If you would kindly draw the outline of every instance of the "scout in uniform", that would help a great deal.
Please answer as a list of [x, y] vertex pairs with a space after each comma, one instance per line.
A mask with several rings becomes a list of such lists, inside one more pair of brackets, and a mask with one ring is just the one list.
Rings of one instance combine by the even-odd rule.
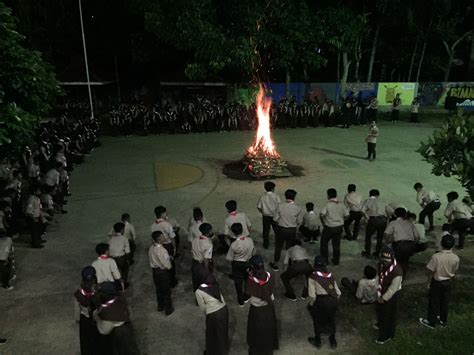
[[[356, 185], [352, 184], [348, 184], [348, 192], [344, 198], [344, 204], [349, 211], [349, 218], [345, 221], [344, 226], [345, 233], [346, 239], [351, 240], [357, 240], [360, 224], [360, 222], [363, 216], [362, 209], [362, 196], [356, 192]], [[354, 221], [353, 232], [350, 231], [350, 226]]]
[[417, 193], [416, 199], [418, 203], [422, 208], [422, 210], [419, 215], [419, 223], [424, 225], [426, 217], [428, 217], [429, 223], [429, 227], [428, 231], [434, 230], [434, 220], [433, 216], [434, 212], [440, 208], [441, 204], [439, 196], [434, 192], [425, 190], [422, 184], [418, 182], [414, 184], [414, 188]]
[[11, 275], [12, 271], [12, 266], [13, 254], [14, 250], [12, 241], [10, 237], [8, 237], [6, 230], [0, 228], [0, 271], [2, 287], [6, 290], [11, 290], [14, 288], [10, 284]]
[[301, 298], [306, 299], [308, 295], [308, 290], [307, 286], [308, 280], [308, 276], [311, 272], [312, 268], [309, 262], [309, 257], [307, 251], [300, 245], [302, 244], [300, 240], [296, 239], [291, 247], [287, 251], [284, 260], [284, 265], [286, 265], [286, 270], [282, 273], [280, 277], [285, 288], [285, 297], [286, 297], [293, 301], [297, 300], [293, 287], [291, 285], [290, 281], [300, 275], [304, 275], [304, 287]]
[[399, 120], [399, 116], [402, 102], [400, 98], [400, 94], [398, 92], [393, 100], [392, 105], [391, 120], [392, 122], [396, 122]]
[[134, 226], [130, 223], [131, 218], [129, 213], [124, 213], [121, 217], [121, 221], [124, 225], [124, 230], [123, 234], [125, 238], [129, 241], [130, 248], [129, 261], [129, 265], [135, 264], [134, 263], [134, 257], [136, 250], [137, 246], [136, 245], [136, 234]]
[[338, 300], [341, 294], [334, 277], [326, 268], [326, 258], [322, 256], [316, 256], [314, 262], [314, 271], [309, 275], [308, 286], [309, 296], [311, 300], [308, 307], [313, 320], [314, 332], [314, 337], [309, 337], [308, 341], [317, 348], [321, 348], [321, 333], [325, 331], [329, 333], [329, 339], [330, 345], [333, 349], [337, 347], [337, 342], [335, 337], [336, 329], [336, 314], [338, 307]]
[[156, 231], [152, 233], [153, 243], [148, 252], [150, 266], [152, 269], [153, 279], [156, 291], [157, 308], [159, 312], [164, 311], [167, 316], [171, 315], [174, 310], [171, 299], [170, 272], [172, 266], [168, 252], [162, 245], [165, 239], [161, 231]]
[[120, 222], [113, 225], [114, 232], [109, 238], [109, 256], [113, 258], [115, 261], [122, 277], [126, 289], [128, 287], [129, 259], [130, 249], [129, 240], [123, 236], [125, 225]]
[[376, 324], [374, 326], [378, 331], [377, 344], [382, 345], [389, 341], [394, 337], [396, 328], [396, 320], [398, 293], [401, 290], [403, 277], [402, 278], [403, 271], [395, 259], [395, 255], [392, 249], [386, 246], [381, 253], [381, 259], [378, 265], [378, 284], [377, 295], [378, 295], [376, 308], [377, 320]]
[[193, 215], [190, 219], [188, 225], [188, 243], [192, 243], [193, 240], [201, 235], [199, 228], [203, 223], [207, 222], [206, 218], [205, 218], [201, 208], [197, 207], [196, 206], [193, 210]]
[[458, 200], [459, 194], [453, 191], [447, 194], [448, 205], [445, 210], [444, 214], [448, 221], [447, 227], [451, 233], [457, 232], [459, 237], [458, 244], [458, 249], [463, 249], [465, 237], [470, 226], [471, 225], [472, 213], [471, 209], [465, 204]]
[[214, 276], [210, 273], [208, 269], [204, 267], [200, 267], [197, 271], [196, 276], [199, 285], [195, 292], [196, 300], [200, 308], [206, 315], [206, 348], [204, 353], [207, 355], [225, 355], [229, 353], [228, 324], [228, 308], [223, 297], [218, 283]]
[[332, 188], [327, 190], [328, 203], [322, 208], [320, 215], [321, 221], [324, 227], [322, 232], [320, 250], [321, 255], [328, 260], [329, 255], [328, 246], [329, 240], [332, 240], [333, 253], [333, 257], [332, 261], [334, 265], [339, 265], [340, 257], [340, 241], [344, 226], [345, 218], [349, 216], [349, 212], [345, 205], [337, 199], [337, 191]]
[[367, 149], [368, 153], [367, 160], [372, 161], [376, 159], [376, 148], [377, 138], [379, 134], [379, 130], [377, 126], [376, 125], [375, 121], [372, 121], [369, 127], [368, 134], [365, 140], [367, 144]]
[[249, 355], [270, 355], [279, 348], [276, 313], [275, 311], [273, 290], [274, 286], [274, 280], [270, 273], [265, 270], [262, 256], [256, 255], [250, 259], [251, 269], [246, 287], [246, 292], [250, 297], [250, 307], [247, 326], [247, 342], [249, 349]]
[[244, 292], [244, 285], [248, 277], [249, 260], [255, 254], [255, 247], [252, 238], [243, 236], [243, 229], [241, 223], [234, 223], [231, 228], [232, 233], [236, 236], [236, 239], [230, 246], [225, 260], [232, 261], [232, 277], [234, 281], [237, 294], [237, 299], [240, 307], [242, 307], [248, 302], [249, 298]]
[[46, 241], [41, 238], [45, 230], [45, 225], [43, 221], [43, 214], [41, 202], [40, 200], [41, 190], [39, 186], [32, 188], [32, 193], [29, 198], [27, 202], [27, 206], [25, 212], [29, 222], [31, 231], [31, 242], [32, 248], [43, 248], [42, 242], [43, 243]]
[[415, 252], [416, 248], [416, 244], [419, 239], [419, 235], [413, 223], [407, 219], [407, 213], [405, 209], [401, 208], [397, 208], [395, 212], [397, 219], [389, 223], [385, 231], [386, 238], [388, 243], [392, 244], [395, 256], [403, 271], [403, 277], [405, 278], [408, 271], [409, 259]]
[[314, 209], [314, 205], [311, 201], [305, 204], [306, 212], [303, 217], [303, 224], [299, 227], [299, 231], [303, 234], [305, 242], [310, 243], [316, 243], [320, 234], [321, 223], [319, 218], [317, 214], [315, 213]]
[[419, 238], [416, 242], [415, 251], [415, 253], [419, 253], [427, 249], [428, 247], [428, 242], [426, 236], [426, 231], [424, 225], [418, 223], [416, 214], [409, 212], [407, 214], [407, 218], [414, 226], [417, 232], [418, 232]]
[[167, 250], [171, 258], [172, 267], [170, 275], [171, 277], [171, 287], [174, 288], [178, 284], [178, 280], [176, 278], [176, 271], [175, 260], [174, 260], [176, 248], [176, 243], [175, 239], [176, 235], [173, 226], [167, 219], [167, 213], [166, 208], [162, 206], [159, 206], [155, 208], [154, 212], [156, 216], [156, 219], [150, 228], [151, 233], [158, 231], [162, 232], [162, 233], [165, 238], [163, 245]]
[[275, 188], [275, 184], [270, 181], [266, 181], [264, 187], [266, 192], [260, 198], [257, 204], [257, 209], [262, 215], [262, 221], [263, 229], [262, 231], [263, 245], [266, 250], [269, 246], [269, 234], [272, 227], [275, 234], [276, 234], [276, 224], [273, 219], [275, 215], [278, 205], [281, 201], [279, 196], [274, 192]]
[[281, 252], [285, 243], [287, 250], [289, 247], [296, 238], [296, 234], [297, 228], [303, 223], [303, 212], [301, 208], [294, 203], [297, 193], [295, 190], [289, 189], [285, 191], [285, 197], [286, 201], [279, 203], [275, 214], [274, 219], [278, 226], [276, 231], [275, 246], [274, 259], [273, 263], [270, 263], [271, 268], [275, 271], [279, 271], [278, 264], [281, 256]]
[[426, 266], [429, 271], [429, 294], [428, 317], [418, 319], [421, 324], [430, 328], [433, 330], [438, 322], [443, 327], [447, 326], [448, 313], [452, 282], [459, 267], [459, 257], [451, 251], [455, 244], [455, 238], [448, 234], [443, 236], [441, 242], [442, 250], [434, 254]]
[[379, 201], [380, 192], [373, 188], [369, 193], [370, 198], [364, 201], [362, 207], [362, 211], [367, 221], [365, 236], [365, 249], [362, 253], [362, 256], [369, 258], [371, 257], [370, 251], [371, 253], [372, 237], [375, 232], [377, 241], [375, 251], [372, 255], [377, 258], [382, 247], [383, 237], [387, 223], [386, 205]]
[[231, 244], [237, 237], [231, 233], [231, 226], [235, 223], [240, 223], [243, 229], [242, 236], [246, 237], [250, 235], [251, 224], [248, 218], [245, 213], [237, 211], [237, 202], [234, 200], [228, 200], [225, 205], [228, 215], [224, 222], [224, 229], [223, 234], [219, 236], [219, 238], [224, 249], [227, 253], [229, 246], [227, 243], [226, 238], [228, 238]]
[[350, 281], [347, 277], [342, 278], [341, 283], [355, 298], [359, 300], [362, 305], [374, 303], [377, 299], [377, 288], [378, 284], [377, 275], [377, 270], [368, 264], [364, 269], [364, 277], [357, 281], [355, 280]]
[[99, 285], [105, 282], [113, 282], [117, 285], [119, 289], [125, 289], [122, 281], [120, 272], [114, 259], [109, 257], [109, 245], [105, 243], [99, 243], [96, 247], [96, 251], [98, 258], [91, 264], [96, 271], [97, 282]]
[[197, 275], [196, 270], [200, 268], [200, 267], [204, 267], [211, 272], [213, 268], [213, 246], [211, 238], [213, 237], [212, 226], [208, 223], [202, 223], [199, 228], [201, 235], [193, 240], [191, 249], [193, 258], [192, 263], [191, 270], [192, 274], [193, 290], [195, 291], [199, 284], [199, 280], [197, 279]]

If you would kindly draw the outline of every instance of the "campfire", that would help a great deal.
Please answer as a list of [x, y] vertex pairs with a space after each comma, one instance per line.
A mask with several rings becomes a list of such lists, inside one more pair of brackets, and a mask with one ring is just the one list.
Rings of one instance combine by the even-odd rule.
[[245, 165], [245, 169], [252, 177], [256, 178], [269, 177], [273, 176], [278, 177], [283, 177], [292, 175], [288, 169], [286, 162], [282, 160], [279, 154], [276, 150], [275, 145], [271, 137], [270, 120], [271, 98], [266, 96], [264, 86], [260, 84], [258, 93], [256, 97], [258, 126], [254, 142], [247, 150], [242, 161]]

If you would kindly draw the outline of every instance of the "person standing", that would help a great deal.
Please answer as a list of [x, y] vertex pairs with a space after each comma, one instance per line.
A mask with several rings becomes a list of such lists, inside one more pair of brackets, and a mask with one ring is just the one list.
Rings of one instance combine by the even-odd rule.
[[402, 102], [399, 93], [397, 93], [392, 103], [391, 121], [393, 122], [397, 122], [399, 120], [399, 116]]
[[[224, 222], [224, 229], [223, 234], [219, 236], [221, 243], [224, 248], [225, 252], [227, 252], [229, 248], [229, 244], [233, 243], [237, 237], [231, 232], [231, 226], [235, 223], [240, 223], [243, 229], [242, 236], [247, 237], [250, 233], [251, 225], [250, 221], [245, 213], [237, 211], [237, 202], [234, 200], [228, 200], [225, 205], [228, 215]], [[228, 244], [226, 238], [230, 239]]]
[[178, 283], [176, 276], [176, 267], [174, 258], [176, 253], [176, 241], [175, 239], [176, 235], [173, 226], [167, 219], [167, 209], [163, 206], [157, 206], [154, 211], [156, 219], [150, 228], [151, 233], [157, 231], [161, 231], [164, 237], [165, 237], [164, 241], [163, 246], [168, 252], [170, 256], [172, 267], [170, 273], [171, 288], [174, 288]]
[[206, 315], [206, 348], [204, 353], [207, 355], [226, 355], [229, 351], [228, 328], [228, 308], [223, 297], [218, 283], [214, 276], [210, 273], [208, 269], [204, 267], [199, 267], [196, 272], [196, 279], [199, 285], [195, 292], [196, 300], [200, 308]]
[[399, 264], [397, 262], [393, 250], [386, 246], [381, 253], [381, 260], [378, 266], [378, 288], [377, 295], [378, 295], [376, 308], [377, 322], [375, 326], [378, 330], [377, 344], [382, 345], [389, 341], [394, 337], [396, 328], [396, 320], [398, 293], [402, 289], [403, 272]]
[[419, 122], [418, 117], [419, 109], [420, 105], [418, 97], [415, 97], [412, 102], [411, 105], [411, 111], [410, 122], [414, 123], [418, 123]]
[[134, 226], [129, 222], [131, 222], [131, 218], [129, 213], [123, 213], [121, 217], [121, 221], [124, 225], [124, 232], [123, 234], [125, 238], [129, 241], [130, 250], [129, 257], [129, 265], [133, 265], [134, 263], [134, 256], [137, 248], [136, 243], [136, 234]]
[[427, 318], [419, 318], [419, 322], [423, 325], [433, 330], [438, 322], [443, 327], [447, 326], [449, 306], [452, 284], [452, 282], [459, 267], [459, 257], [451, 251], [455, 244], [455, 238], [451, 235], [447, 234], [442, 237], [441, 244], [442, 250], [434, 254], [431, 258], [426, 267], [430, 271], [429, 276], [429, 297], [428, 314]]
[[471, 209], [465, 204], [458, 200], [459, 196], [457, 192], [452, 191], [447, 194], [448, 205], [447, 206], [444, 213], [445, 217], [448, 219], [448, 223], [444, 225], [444, 230], [446, 229], [453, 233], [457, 231], [459, 240], [458, 241], [458, 249], [464, 249], [464, 243], [465, 237], [469, 228], [471, 224], [472, 214]]
[[170, 276], [171, 264], [170, 257], [167, 250], [162, 246], [165, 239], [162, 232], [158, 231], [152, 232], [152, 239], [153, 243], [150, 247], [148, 253], [150, 266], [152, 269], [153, 279], [155, 287], [158, 313], [159, 312], [165, 311], [166, 316], [171, 315], [174, 311], [172, 304], [171, 295]]
[[377, 122], [377, 121], [378, 101], [376, 96], [373, 94], [372, 94], [369, 99], [367, 110], [367, 117], [369, 122]]
[[308, 341], [317, 348], [321, 348], [321, 333], [326, 330], [329, 334], [329, 340], [331, 348], [337, 348], [337, 342], [335, 337], [336, 329], [336, 314], [338, 307], [338, 302], [341, 292], [332, 274], [326, 269], [326, 258], [323, 256], [316, 256], [314, 262], [314, 271], [309, 275], [308, 286], [309, 296], [311, 300], [308, 306], [313, 321], [314, 333], [314, 337], [309, 337]]
[[274, 257], [273, 263], [270, 263], [270, 267], [275, 271], [279, 271], [278, 264], [281, 256], [281, 252], [285, 243], [288, 250], [288, 248], [296, 238], [296, 231], [303, 221], [303, 211], [299, 206], [295, 204], [295, 200], [297, 193], [295, 190], [289, 189], [285, 191], [285, 197], [286, 201], [278, 204], [274, 220], [277, 224]]
[[201, 267], [205, 267], [211, 273], [213, 269], [213, 246], [211, 238], [213, 237], [212, 226], [208, 223], [202, 223], [199, 228], [201, 235], [193, 240], [191, 249], [192, 251], [192, 264], [191, 268], [192, 276], [193, 289], [194, 291], [198, 288], [199, 284], [198, 275], [196, 271]]
[[109, 237], [109, 256], [114, 259], [120, 272], [125, 288], [129, 287], [128, 286], [129, 260], [130, 249], [129, 240], [123, 236], [125, 225], [120, 222], [113, 225], [114, 234]]
[[303, 236], [306, 243], [316, 243], [320, 234], [321, 223], [319, 218], [314, 210], [314, 205], [311, 201], [306, 204], [306, 212], [303, 217], [303, 222], [299, 229]]
[[301, 298], [305, 300], [308, 296], [308, 275], [312, 272], [312, 268], [309, 262], [309, 257], [307, 251], [303, 248], [300, 240], [296, 239], [291, 247], [287, 251], [284, 260], [284, 265], [286, 266], [286, 270], [282, 273], [280, 277], [285, 288], [285, 297], [293, 301], [297, 300], [295, 293], [290, 281], [300, 275], [304, 275], [304, 287]]
[[422, 210], [419, 215], [419, 223], [424, 225], [426, 217], [428, 217], [429, 223], [429, 227], [428, 231], [434, 231], [434, 220], [433, 216], [434, 212], [440, 208], [441, 204], [439, 196], [434, 192], [430, 190], [426, 191], [421, 183], [418, 182], [414, 184], [414, 188], [417, 193], [416, 199], [418, 203], [422, 208]]
[[274, 286], [274, 280], [270, 273], [265, 270], [263, 258], [259, 255], [255, 255], [250, 259], [251, 270], [246, 287], [246, 292], [250, 297], [250, 308], [248, 316], [247, 331], [247, 342], [249, 349], [249, 355], [272, 355], [274, 351], [279, 348], [276, 313], [275, 311], [273, 290]]
[[236, 239], [230, 246], [225, 260], [232, 261], [232, 278], [233, 278], [237, 295], [237, 299], [240, 307], [242, 307], [249, 301], [249, 296], [244, 293], [244, 286], [248, 277], [249, 259], [255, 254], [254, 241], [249, 237], [243, 236], [243, 229], [241, 223], [234, 223], [231, 227], [231, 231], [236, 237]]
[[206, 218], [205, 218], [201, 208], [197, 207], [196, 206], [193, 210], [193, 215], [190, 219], [188, 225], [188, 243], [192, 243], [194, 239], [202, 235], [200, 231], [199, 228], [202, 224], [207, 222]]
[[329, 258], [328, 245], [330, 240], [332, 240], [333, 255], [332, 262], [335, 265], [339, 265], [340, 259], [340, 242], [345, 220], [345, 218], [349, 216], [349, 212], [345, 205], [337, 199], [337, 193], [336, 189], [332, 188], [327, 190], [328, 203], [322, 208], [320, 215], [321, 221], [323, 225], [323, 229], [321, 238], [320, 253], [328, 262]]
[[376, 232], [376, 246], [375, 251], [372, 256], [377, 258], [378, 257], [382, 247], [383, 238], [387, 223], [386, 205], [379, 200], [380, 192], [373, 188], [369, 193], [370, 198], [363, 202], [362, 211], [367, 221], [365, 236], [365, 249], [362, 253], [362, 256], [369, 258], [371, 257], [372, 235]]
[[409, 261], [410, 257], [415, 253], [416, 248], [416, 244], [420, 236], [413, 223], [407, 219], [407, 211], [403, 208], [396, 208], [395, 213], [397, 219], [389, 223], [385, 231], [385, 234], [387, 238], [387, 242], [392, 244], [393, 249], [395, 256], [403, 271], [403, 277], [405, 278], [408, 271]]
[[12, 290], [14, 287], [10, 285], [10, 282], [12, 270], [12, 266], [13, 254], [14, 250], [12, 241], [10, 237], [8, 237], [6, 230], [0, 228], [0, 271], [2, 287], [6, 290]]
[[367, 160], [372, 161], [376, 159], [376, 148], [377, 138], [379, 135], [379, 130], [377, 126], [376, 125], [375, 121], [372, 121], [369, 127], [368, 134], [365, 140], [367, 144], [367, 149], [368, 153]]
[[[352, 184], [348, 184], [348, 192], [344, 198], [344, 204], [349, 211], [349, 218], [344, 222], [345, 235], [348, 240], [357, 240], [360, 224], [360, 222], [363, 216], [362, 209], [362, 196], [356, 192], [356, 185]], [[354, 223], [353, 230], [351, 234], [350, 227], [353, 221]]]
[[40, 199], [41, 193], [41, 189], [38, 185], [32, 188], [32, 192], [27, 202], [25, 213], [28, 220], [31, 232], [31, 242], [32, 248], [38, 249], [45, 247], [41, 244], [45, 242], [45, 240], [41, 238], [45, 230], [45, 226], [43, 222], [43, 214], [42, 207]]
[[115, 283], [118, 289], [124, 289], [123, 281], [122, 281], [120, 272], [114, 259], [109, 258], [109, 245], [105, 243], [99, 243], [96, 247], [96, 251], [98, 258], [91, 264], [96, 271], [97, 283], [100, 285], [105, 282], [110, 282]]
[[272, 227], [275, 234], [277, 226], [273, 219], [276, 213], [278, 205], [281, 201], [279, 196], [274, 192], [275, 188], [275, 184], [270, 181], [266, 181], [264, 187], [266, 192], [260, 198], [257, 204], [257, 209], [262, 215], [262, 220], [263, 230], [262, 228], [263, 247], [268, 250], [269, 244], [269, 236], [270, 230]]

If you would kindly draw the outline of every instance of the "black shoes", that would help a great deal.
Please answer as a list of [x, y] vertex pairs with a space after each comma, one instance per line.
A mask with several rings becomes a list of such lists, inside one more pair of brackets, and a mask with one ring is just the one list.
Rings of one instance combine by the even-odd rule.
[[165, 314], [166, 316], [170, 316], [172, 313], [173, 315], [173, 313], [175, 309], [172, 307], [171, 308], [165, 311]]
[[318, 349], [321, 348], [321, 341], [320, 337], [308, 337], [308, 342]]
[[274, 270], [272, 271], [278, 272], [279, 270], [278, 265], [272, 262], [268, 264], [270, 265], [270, 267]]
[[297, 297], [293, 294], [285, 293], [284, 296], [290, 300], [294, 302], [298, 301], [297, 300]]
[[330, 345], [332, 349], [336, 349], [337, 347], [337, 342], [335, 336], [336, 335], [331, 335], [329, 338]]

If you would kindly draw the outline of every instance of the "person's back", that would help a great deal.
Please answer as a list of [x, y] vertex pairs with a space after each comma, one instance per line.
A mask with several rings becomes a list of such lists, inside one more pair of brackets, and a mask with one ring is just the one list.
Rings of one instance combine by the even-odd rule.
[[378, 282], [376, 277], [369, 279], [364, 277], [359, 281], [356, 293], [356, 297], [359, 299], [362, 304], [374, 303], [377, 298], [377, 290]]

